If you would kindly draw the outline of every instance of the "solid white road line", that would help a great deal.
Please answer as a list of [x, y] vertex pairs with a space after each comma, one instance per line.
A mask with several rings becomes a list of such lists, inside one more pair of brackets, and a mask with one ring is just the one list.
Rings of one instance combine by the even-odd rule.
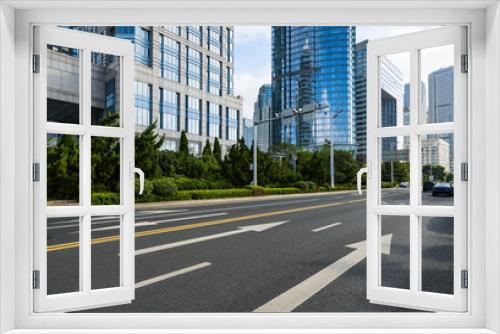
[[176, 242], [160, 245], [142, 249], [136, 251], [136, 256], [179, 247], [215, 239], [221, 238], [238, 234], [252, 231], [257, 232], [261, 232], [274, 227], [289, 222], [287, 221], [282, 221], [278, 222], [238, 227], [236, 230], [225, 232], [215, 234], [201, 237], [193, 238]]
[[203, 215], [191, 216], [185, 217], [173, 218], [162, 220], [156, 220], [152, 221], [152, 222], [160, 224], [160, 223], [173, 222], [187, 220], [212, 217], [226, 215], [228, 214], [225, 212], [219, 212], [217, 213], [207, 214]]
[[338, 222], [328, 225], [318, 228], [312, 230], [312, 232], [317, 232], [325, 230], [342, 224], [341, 222]]
[[135, 283], [135, 288], [139, 288], [153, 284], [162, 281], [181, 275], [200, 269], [207, 267], [211, 265], [212, 264], [208, 262], [204, 262], [195, 265], [178, 270], [162, 275], [158, 276], [139, 282]]
[[[362, 241], [357, 243], [345, 246], [355, 250], [303, 281], [255, 310], [253, 312], [291, 312], [321, 290], [364, 259], [366, 256], [366, 241]], [[388, 254], [390, 251], [390, 243], [392, 238], [392, 234], [388, 234], [381, 237], [382, 245], [381, 249], [383, 254]]]

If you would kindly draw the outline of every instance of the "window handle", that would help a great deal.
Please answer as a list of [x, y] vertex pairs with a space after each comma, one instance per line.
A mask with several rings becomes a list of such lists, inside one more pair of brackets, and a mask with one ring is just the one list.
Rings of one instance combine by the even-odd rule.
[[362, 168], [357, 172], [357, 189], [359, 194], [362, 195], [362, 174], [367, 173], [368, 173], [368, 168], [366, 167]]
[[143, 171], [139, 168], [134, 167], [133, 169], [132, 167], [132, 173], [134, 174], [138, 174], [139, 176], [139, 195], [142, 195], [144, 190], [144, 185], [145, 175]]

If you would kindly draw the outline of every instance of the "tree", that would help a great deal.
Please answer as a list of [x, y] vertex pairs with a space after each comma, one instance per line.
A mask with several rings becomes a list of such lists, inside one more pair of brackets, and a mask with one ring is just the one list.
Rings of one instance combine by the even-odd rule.
[[[223, 169], [225, 177], [235, 186], [244, 186], [249, 184], [252, 177], [252, 173], [250, 169], [251, 155], [250, 149], [246, 146], [243, 139], [239, 139], [236, 144], [231, 147], [223, 163]], [[215, 149], [215, 143], [214, 145], [214, 151]]]
[[68, 135], [63, 135], [49, 140], [47, 151], [47, 196], [49, 200], [78, 200], [79, 196], [79, 152], [78, 141], [74, 136]]
[[435, 181], [437, 180], [441, 181], [445, 181], [447, 179], [444, 166], [438, 165], [432, 165], [429, 164], [422, 166], [422, 173], [423, 181], [429, 181], [430, 177], [430, 175], [433, 175]]
[[356, 176], [359, 169], [359, 165], [353, 156], [351, 152], [348, 151], [336, 150], [334, 155], [335, 159], [335, 183], [352, 184], [356, 183]]
[[183, 154], [189, 154], [189, 148], [187, 136], [185, 131], [183, 130], [181, 133], [179, 149], [179, 152]]
[[220, 163], [222, 160], [222, 152], [221, 148], [220, 143], [217, 137], [216, 137], [214, 141], [213, 151], [212, 156]]
[[212, 156], [212, 151], [211, 146], [209, 140], [210, 139], [207, 139], [204, 147], [202, 152], [202, 156], [205, 161], [209, 161]]
[[151, 178], [159, 177], [162, 170], [160, 164], [160, 149], [163, 145], [165, 139], [164, 135], [160, 137], [155, 131], [157, 123], [155, 121], [140, 134], [136, 134], [135, 145], [135, 162], [136, 166], [142, 169], [146, 176], [146, 177]]

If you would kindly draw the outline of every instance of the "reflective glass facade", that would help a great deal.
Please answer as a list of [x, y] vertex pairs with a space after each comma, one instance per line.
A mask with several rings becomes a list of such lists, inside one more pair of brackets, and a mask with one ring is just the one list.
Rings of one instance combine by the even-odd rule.
[[207, 57], [208, 59], [208, 70], [207, 91], [212, 94], [221, 95], [222, 91], [221, 90], [221, 62], [220, 62], [215, 59], [211, 57]]
[[175, 131], [179, 131], [179, 115], [180, 111], [179, 94], [176, 92], [160, 88], [160, 128]]
[[144, 65], [151, 66], [152, 60], [152, 32], [144, 27], [128, 26], [118, 26], [114, 28], [114, 36], [120, 38], [131, 40], [135, 47], [135, 58], [136, 62]]
[[188, 133], [200, 135], [201, 133], [201, 100], [190, 96], [186, 96], [186, 111], [187, 109], [186, 118], [186, 130]]
[[135, 81], [135, 119], [137, 125], [148, 126], [151, 124], [152, 104], [152, 86], [146, 83]]
[[159, 50], [160, 54], [159, 58], [160, 62], [160, 76], [176, 82], [180, 82], [180, 43], [171, 38], [167, 37], [160, 33], [160, 46]]
[[238, 139], [239, 129], [239, 113], [237, 109], [231, 108], [227, 107], [229, 108], [226, 108], [226, 129], [227, 127], [226, 135], [228, 140], [236, 140]]
[[187, 68], [186, 72], [187, 80], [187, 84], [192, 87], [199, 89], [201, 89], [202, 65], [201, 52], [198, 51], [192, 48], [187, 47]]
[[208, 121], [208, 136], [210, 137], [214, 137], [221, 138], [221, 124], [222, 122], [220, 105], [208, 102], [207, 101]]
[[221, 27], [219, 26], [209, 26], [208, 29], [208, 49], [214, 53], [218, 55], [221, 55]]
[[[335, 144], [352, 148], [355, 143], [355, 134], [353, 114], [354, 93], [353, 74], [354, 65], [356, 32], [355, 27], [347, 26], [284, 26], [272, 28], [272, 64], [273, 112], [283, 113], [286, 109], [300, 108], [306, 105], [319, 104], [325, 95], [329, 105], [329, 109], [325, 118], [325, 109], [318, 110], [318, 114], [310, 126], [300, 127], [300, 137], [306, 137], [305, 141], [313, 145], [323, 145], [325, 139], [333, 138]], [[300, 122], [300, 118], [293, 121], [284, 120], [282, 116], [277, 122], [284, 126], [274, 126], [273, 142], [286, 140], [292, 144], [294, 139], [297, 145], [297, 134], [291, 135], [295, 123]], [[332, 116], [341, 112], [334, 120]], [[306, 131], [312, 131], [317, 132], [312, 134]], [[315, 139], [308, 140], [307, 136]]]

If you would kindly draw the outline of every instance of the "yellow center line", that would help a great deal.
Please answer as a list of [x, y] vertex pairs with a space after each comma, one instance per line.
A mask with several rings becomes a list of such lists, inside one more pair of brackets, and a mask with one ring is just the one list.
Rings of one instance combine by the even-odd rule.
[[[215, 220], [190, 224], [174, 226], [156, 229], [135, 232], [135, 238], [161, 234], [209, 226], [218, 225], [248, 220], [268, 217], [292, 213], [307, 211], [329, 207], [337, 206], [359, 202], [365, 201], [365, 199], [358, 199], [360, 200], [343, 201], [332, 203], [306, 207], [302, 207], [284, 210], [275, 211], [256, 214], [237, 217], [219, 219]], [[70, 242], [61, 244], [51, 245], [47, 247], [47, 251], [49, 252], [79, 247], [79, 242]], [[120, 236], [117, 235], [91, 239], [91, 244], [100, 244], [119, 240]]]

